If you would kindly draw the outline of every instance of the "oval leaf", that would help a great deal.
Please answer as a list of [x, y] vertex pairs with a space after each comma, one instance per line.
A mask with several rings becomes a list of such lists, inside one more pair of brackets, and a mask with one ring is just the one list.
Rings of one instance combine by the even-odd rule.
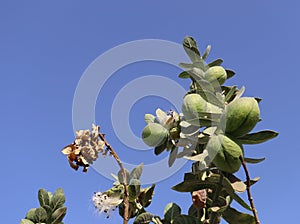
[[173, 147], [171, 150], [169, 157], [168, 164], [170, 168], [174, 163], [177, 157], [178, 151], [178, 147]]
[[[119, 170], [118, 175], [119, 182], [123, 184], [125, 182], [124, 179], [123, 174], [121, 170]], [[128, 170], [126, 168], [125, 170], [126, 179], [126, 183], [127, 185], [130, 181], [130, 174]]]
[[41, 207], [40, 207], [36, 209], [35, 212], [35, 218], [36, 222], [42, 223], [46, 221], [47, 219], [47, 213], [45, 209]]
[[160, 154], [165, 150], [167, 145], [167, 141], [165, 141], [162, 145], [155, 147], [154, 151], [155, 155], [159, 155]]
[[178, 216], [181, 214], [181, 208], [175, 203], [171, 203], [167, 204], [164, 210], [164, 221], [166, 221], [168, 223], [173, 223], [173, 220]]
[[130, 173], [130, 178], [133, 179], [140, 179], [143, 169], [143, 165], [144, 165], [142, 162], [141, 164], [134, 168]]
[[20, 223], [21, 224], [35, 224], [35, 223], [27, 219], [22, 219]]
[[56, 224], [61, 222], [65, 216], [66, 214], [67, 209], [66, 207], [62, 207], [58, 209], [52, 214], [51, 219], [54, 220], [50, 223], [52, 224]]
[[51, 206], [52, 210], [56, 210], [58, 208], [63, 207], [63, 205], [65, 202], [65, 196], [62, 190], [63, 189], [58, 189], [54, 194], [50, 201], [50, 208]]
[[36, 208], [31, 208], [33, 209], [30, 209], [27, 213], [25, 217], [27, 219], [36, 222], [34, 221], [38, 221], [36, 219], [35, 212]]
[[140, 202], [142, 206], [146, 208], [147, 207], [151, 204], [152, 198], [154, 194], [154, 192], [155, 184], [151, 185], [153, 186], [143, 189], [141, 189], [140, 192], [141, 192], [138, 198], [139, 198], [139, 202]]
[[153, 217], [153, 215], [147, 212], [143, 213], [137, 216], [133, 223], [134, 224], [147, 224], [151, 222]]
[[140, 194], [140, 186], [141, 184], [139, 180], [138, 179], [134, 179], [130, 182], [132, 183], [128, 186], [129, 199], [130, 201], [134, 201]]
[[190, 78], [190, 76], [189, 72], [185, 71], [181, 72], [178, 76], [178, 77], [183, 79]]
[[255, 164], [259, 163], [265, 160], [264, 156], [263, 158], [257, 158], [259, 159], [251, 158], [244, 158], [244, 160], [246, 163]]
[[50, 199], [48, 193], [45, 189], [40, 189], [38, 192], [38, 198], [40, 205], [41, 206], [43, 207], [45, 205], [50, 205]]
[[278, 136], [278, 133], [270, 130], [264, 130], [266, 131], [262, 131], [255, 133], [248, 134], [238, 138], [239, 141], [243, 144], [257, 144], [265, 142]]
[[241, 223], [254, 224], [256, 223], [254, 217], [251, 215], [246, 213], [242, 213], [238, 211], [233, 208], [229, 207], [223, 212], [222, 217], [229, 223]]
[[219, 59], [214, 60], [214, 61], [209, 63], [208, 66], [211, 67], [216, 66], [220, 66], [223, 62], [223, 60], [219, 58]]

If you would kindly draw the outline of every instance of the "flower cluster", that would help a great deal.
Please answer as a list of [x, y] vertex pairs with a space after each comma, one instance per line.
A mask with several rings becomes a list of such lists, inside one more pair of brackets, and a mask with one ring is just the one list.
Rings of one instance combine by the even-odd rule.
[[99, 137], [99, 129], [100, 127], [93, 124], [92, 125], [92, 132], [89, 131], [91, 130], [82, 130], [76, 131], [76, 138], [74, 143], [77, 146], [85, 160], [90, 164], [91, 164], [98, 158], [98, 154], [102, 152], [105, 156], [106, 155], [106, 151], [104, 149], [105, 145], [104, 141], [100, 140]]
[[106, 213], [108, 219], [110, 215], [110, 212], [115, 210], [117, 207], [123, 200], [118, 197], [111, 197], [107, 195], [109, 194], [99, 192], [95, 192], [92, 198], [95, 207], [100, 213], [102, 212]]
[[83, 166], [84, 167], [83, 172], [87, 172], [89, 165], [93, 163], [98, 157], [98, 153], [102, 153], [104, 157], [107, 153], [107, 150], [105, 150], [105, 145], [104, 141], [100, 140], [99, 135], [99, 131], [100, 127], [93, 124], [92, 127], [92, 131], [88, 130], [80, 130], [76, 131], [76, 137], [74, 143], [71, 144], [63, 148], [62, 153], [66, 155], [67, 155], [68, 160], [70, 165], [73, 169], [78, 170], [79, 166]]

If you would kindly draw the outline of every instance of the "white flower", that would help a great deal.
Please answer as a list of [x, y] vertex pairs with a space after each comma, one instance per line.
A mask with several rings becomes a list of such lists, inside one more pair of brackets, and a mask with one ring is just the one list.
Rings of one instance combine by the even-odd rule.
[[104, 141], [100, 140], [99, 135], [99, 131], [100, 127], [95, 125], [96, 124], [92, 124], [92, 131], [88, 130], [80, 130], [76, 131], [76, 136], [75, 143], [78, 148], [80, 151], [84, 159], [90, 164], [91, 164], [98, 158], [98, 154], [103, 152], [105, 147], [105, 145]]
[[117, 197], [109, 197], [107, 194], [99, 192], [95, 192], [92, 198], [95, 207], [101, 214], [102, 212], [106, 213], [108, 219], [110, 215], [110, 212], [115, 210], [117, 207], [123, 200]]

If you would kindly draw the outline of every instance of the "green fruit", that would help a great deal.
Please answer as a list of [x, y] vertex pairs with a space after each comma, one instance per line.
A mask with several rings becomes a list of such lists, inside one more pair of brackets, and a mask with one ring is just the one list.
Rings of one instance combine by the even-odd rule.
[[240, 156], [244, 155], [243, 154], [241, 147], [235, 142], [228, 137], [223, 135], [214, 135], [216, 136], [212, 136], [208, 143], [206, 148], [208, 152], [208, 154], [213, 163], [221, 170], [230, 173], [234, 173], [238, 171], [241, 165]]
[[216, 114], [221, 113], [221, 109], [218, 107], [209, 103], [205, 100], [198, 94], [189, 94], [184, 97], [182, 108], [182, 111], [187, 122], [188, 122], [193, 125], [198, 126], [206, 126], [201, 123], [205, 120], [207, 121], [207, 113], [211, 113]]
[[146, 144], [151, 147], [155, 147], [160, 145], [164, 143], [166, 140], [168, 136], [168, 130], [161, 125], [157, 123], [149, 123], [144, 129], [142, 133], [142, 138], [145, 143]]
[[255, 126], [259, 120], [260, 118], [260, 112], [259, 108], [258, 103], [254, 98], [247, 97], [243, 97], [233, 101], [233, 102], [228, 104], [225, 108], [225, 111], [221, 118], [221, 123], [225, 128], [225, 133], [229, 134], [235, 137], [239, 137], [244, 135], [250, 132]]
[[[225, 82], [227, 78], [227, 74], [225, 69], [221, 66], [216, 66], [209, 68], [205, 73], [205, 77], [207, 81], [211, 82], [214, 85], [221, 85]], [[218, 83], [214, 83], [217, 81], [218, 81]]]

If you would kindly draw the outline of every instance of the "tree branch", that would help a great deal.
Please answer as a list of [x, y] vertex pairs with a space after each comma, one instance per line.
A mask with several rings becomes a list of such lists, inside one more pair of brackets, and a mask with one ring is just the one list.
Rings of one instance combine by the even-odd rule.
[[258, 219], [258, 214], [254, 204], [254, 201], [250, 190], [251, 182], [250, 176], [247, 168], [246, 163], [243, 157], [244, 156], [240, 156], [240, 160], [242, 163], [242, 165], [244, 169], [246, 176], [246, 181], [247, 191], [248, 199], [250, 203], [252, 209], [256, 224], [260, 224], [259, 217]]
[[114, 157], [118, 164], [122, 173], [123, 178], [124, 182], [123, 184], [124, 186], [124, 211], [123, 224], [127, 224], [129, 219], [129, 201], [128, 186], [126, 174], [126, 171], [121, 160], [120, 159], [118, 155], [111, 145], [109, 144], [105, 138], [104, 134], [99, 133], [99, 136], [102, 141], [104, 141], [105, 144], [111, 155]]

